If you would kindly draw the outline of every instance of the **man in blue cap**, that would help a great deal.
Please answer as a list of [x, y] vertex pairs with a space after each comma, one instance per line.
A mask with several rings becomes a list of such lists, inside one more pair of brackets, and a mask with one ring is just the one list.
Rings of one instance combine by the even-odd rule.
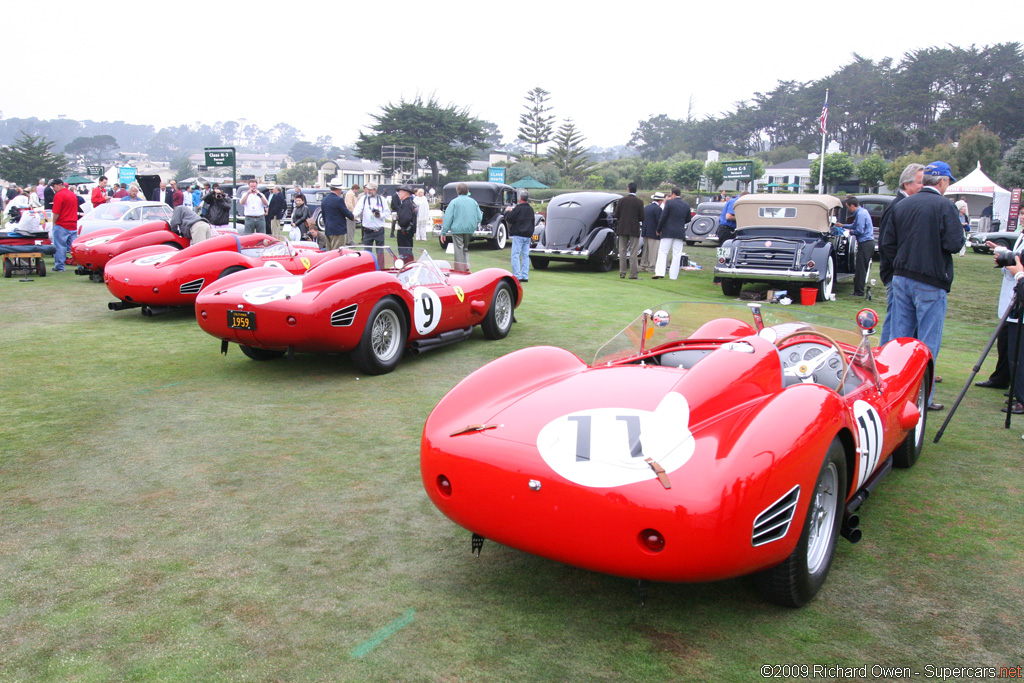
[[[892, 317], [892, 337], [916, 337], [929, 347], [935, 363], [940, 351], [948, 294], [953, 278], [952, 254], [959, 252], [964, 242], [964, 232], [953, 204], [942, 196], [950, 184], [956, 181], [947, 162], [936, 161], [925, 167], [922, 190], [897, 204], [892, 210], [891, 224], [882, 234], [880, 251], [893, 268], [892, 286], [894, 290], [893, 308], [887, 313]], [[936, 402], [930, 392], [928, 410], [941, 410], [945, 406]]]

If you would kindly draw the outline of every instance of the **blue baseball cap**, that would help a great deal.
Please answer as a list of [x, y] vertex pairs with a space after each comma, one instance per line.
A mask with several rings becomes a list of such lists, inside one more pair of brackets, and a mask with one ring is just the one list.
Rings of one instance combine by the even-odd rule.
[[929, 176], [946, 176], [950, 178], [950, 182], [952, 183], [956, 182], [956, 178], [953, 175], [949, 165], [943, 161], [935, 161], [925, 167], [924, 175]]

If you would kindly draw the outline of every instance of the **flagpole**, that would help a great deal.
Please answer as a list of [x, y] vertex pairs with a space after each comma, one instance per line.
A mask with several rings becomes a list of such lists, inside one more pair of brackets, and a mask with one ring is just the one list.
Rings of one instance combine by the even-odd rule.
[[823, 179], [823, 174], [825, 159], [826, 131], [828, 100], [828, 89], [826, 89], [825, 100], [820, 120], [820, 126], [822, 134], [822, 145], [820, 158], [818, 192], [820, 194], [824, 194]]

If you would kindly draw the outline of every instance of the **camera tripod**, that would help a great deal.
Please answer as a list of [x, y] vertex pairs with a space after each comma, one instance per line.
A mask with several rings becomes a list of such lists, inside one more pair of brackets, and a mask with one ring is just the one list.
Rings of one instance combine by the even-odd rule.
[[973, 368], [970, 375], [953, 404], [946, 418], [935, 436], [933, 443], [938, 443], [946, 427], [953, 417], [960, 403], [980, 370], [982, 365], [1011, 313], [1017, 311], [1017, 322], [1012, 324], [1017, 325], [1017, 332], [1010, 358], [1010, 374], [1009, 397], [1004, 428], [1009, 429], [1011, 422], [1013, 404], [1015, 403], [1015, 387], [1018, 364], [1018, 356], [1021, 344], [1021, 337], [1024, 332], [1024, 315], [1017, 309], [1018, 303], [1015, 291], [1006, 310], [1002, 316], [991, 337]]

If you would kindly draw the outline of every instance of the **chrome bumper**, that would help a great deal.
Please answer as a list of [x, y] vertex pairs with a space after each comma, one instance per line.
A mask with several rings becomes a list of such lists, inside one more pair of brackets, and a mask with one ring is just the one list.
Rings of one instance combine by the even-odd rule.
[[772, 270], [768, 269], [743, 269], [726, 266], [715, 266], [714, 271], [714, 276], [724, 278], [740, 278], [746, 280], [781, 281], [806, 281], [811, 280], [816, 281], [820, 279], [821, 274], [817, 271]]

